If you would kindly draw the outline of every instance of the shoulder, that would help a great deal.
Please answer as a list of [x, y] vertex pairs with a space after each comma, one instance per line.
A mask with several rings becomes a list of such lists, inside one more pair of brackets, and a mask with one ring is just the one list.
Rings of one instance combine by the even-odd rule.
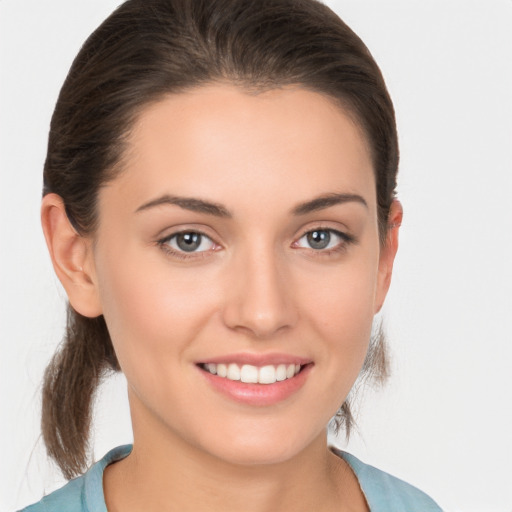
[[336, 450], [332, 451], [342, 458], [350, 465], [356, 476], [370, 508], [372, 512], [387, 512], [392, 510], [394, 512], [442, 512], [442, 509], [426, 494], [415, 487], [393, 476], [370, 465], [364, 463], [351, 454]]
[[23, 509], [18, 512], [106, 512], [103, 490], [103, 474], [105, 467], [109, 464], [126, 457], [131, 452], [131, 445], [125, 445], [112, 450], [99, 461], [95, 464], [83, 475], [70, 481], [61, 488], [44, 497], [38, 502]]
[[81, 512], [86, 510], [84, 502], [84, 475], [69, 482], [63, 487], [42, 498], [40, 501], [23, 509], [21, 512]]

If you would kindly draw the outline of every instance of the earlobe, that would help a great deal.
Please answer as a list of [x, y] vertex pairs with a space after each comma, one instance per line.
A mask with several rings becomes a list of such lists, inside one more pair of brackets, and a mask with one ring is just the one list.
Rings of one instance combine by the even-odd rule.
[[379, 260], [378, 279], [375, 306], [375, 313], [379, 312], [382, 307], [390, 285], [391, 281], [393, 266], [399, 243], [399, 229], [401, 225], [403, 216], [403, 209], [401, 204], [398, 200], [394, 200], [391, 206], [388, 221], [386, 243], [381, 249]]
[[78, 234], [70, 222], [66, 212], [64, 203], [61, 197], [55, 194], [48, 194], [42, 199], [41, 220], [44, 234], [54, 269], [68, 296], [69, 302], [77, 312], [84, 316], [91, 317], [96, 317], [102, 314], [102, 310], [97, 287], [91, 244], [91, 240]]

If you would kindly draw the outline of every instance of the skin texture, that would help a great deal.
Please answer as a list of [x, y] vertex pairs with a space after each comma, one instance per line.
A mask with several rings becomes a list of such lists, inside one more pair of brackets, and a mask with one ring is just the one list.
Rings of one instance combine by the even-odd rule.
[[[128, 386], [134, 434], [134, 450], [128, 458], [106, 469], [104, 484], [108, 510], [313, 510], [366, 510], [366, 504], [352, 472], [326, 448], [326, 426], [354, 383], [366, 354], [373, 316], [381, 307], [389, 286], [402, 212], [398, 202], [393, 203], [386, 247], [379, 244], [374, 173], [365, 139], [351, 118], [325, 96], [296, 87], [251, 94], [230, 84], [213, 84], [168, 97], [144, 109], [131, 132], [122, 173], [99, 193], [99, 228], [92, 238], [79, 237], [68, 223], [60, 198], [51, 194], [43, 199], [43, 224], [54, 265], [75, 310], [87, 316], [104, 315]], [[212, 386], [197, 363], [230, 357], [234, 354], [269, 357], [278, 353], [310, 362], [302, 387], [283, 399], [264, 406], [237, 401]], [[198, 252], [181, 252], [172, 235], [182, 231], [206, 234]], [[215, 203], [221, 211], [191, 211], [191, 202], [150, 204], [166, 195]], [[302, 204], [334, 194], [350, 195], [351, 200], [306, 212], [297, 211]], [[327, 249], [312, 248], [305, 233], [316, 230], [331, 234], [331, 243]]]

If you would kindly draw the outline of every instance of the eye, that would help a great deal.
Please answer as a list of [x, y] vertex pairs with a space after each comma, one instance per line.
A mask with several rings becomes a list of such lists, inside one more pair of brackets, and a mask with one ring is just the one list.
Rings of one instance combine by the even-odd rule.
[[161, 244], [166, 246], [170, 249], [177, 252], [191, 253], [208, 251], [215, 248], [215, 243], [207, 236], [201, 233], [192, 231], [184, 231], [172, 235], [161, 241]]
[[300, 238], [297, 241], [294, 245], [297, 247], [311, 249], [318, 251], [324, 250], [335, 249], [343, 246], [351, 241], [351, 237], [341, 232], [331, 229], [315, 229], [306, 233]]

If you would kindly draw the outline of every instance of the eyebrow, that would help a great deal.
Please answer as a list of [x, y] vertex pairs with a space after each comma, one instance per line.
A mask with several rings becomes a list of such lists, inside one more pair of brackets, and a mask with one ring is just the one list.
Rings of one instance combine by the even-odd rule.
[[150, 201], [137, 208], [136, 213], [150, 209], [162, 205], [175, 205], [187, 210], [203, 213], [219, 217], [230, 218], [232, 217], [231, 213], [223, 206], [217, 203], [211, 202], [196, 198], [182, 197], [165, 194], [158, 198]]
[[334, 193], [322, 195], [312, 200], [301, 203], [292, 209], [292, 213], [298, 216], [321, 210], [340, 204], [352, 202], [360, 203], [368, 209], [368, 205], [366, 201], [362, 196], [355, 194], [337, 194]]
[[[187, 210], [206, 214], [224, 218], [232, 218], [232, 214], [221, 204], [196, 198], [175, 196], [166, 194], [162, 196], [146, 203], [137, 208], [136, 213], [163, 205], [175, 205]], [[366, 201], [362, 196], [355, 194], [332, 194], [325, 194], [313, 199], [299, 204], [292, 209], [291, 214], [298, 216], [321, 210], [340, 204], [352, 202], [360, 203], [367, 208], [368, 206]]]

